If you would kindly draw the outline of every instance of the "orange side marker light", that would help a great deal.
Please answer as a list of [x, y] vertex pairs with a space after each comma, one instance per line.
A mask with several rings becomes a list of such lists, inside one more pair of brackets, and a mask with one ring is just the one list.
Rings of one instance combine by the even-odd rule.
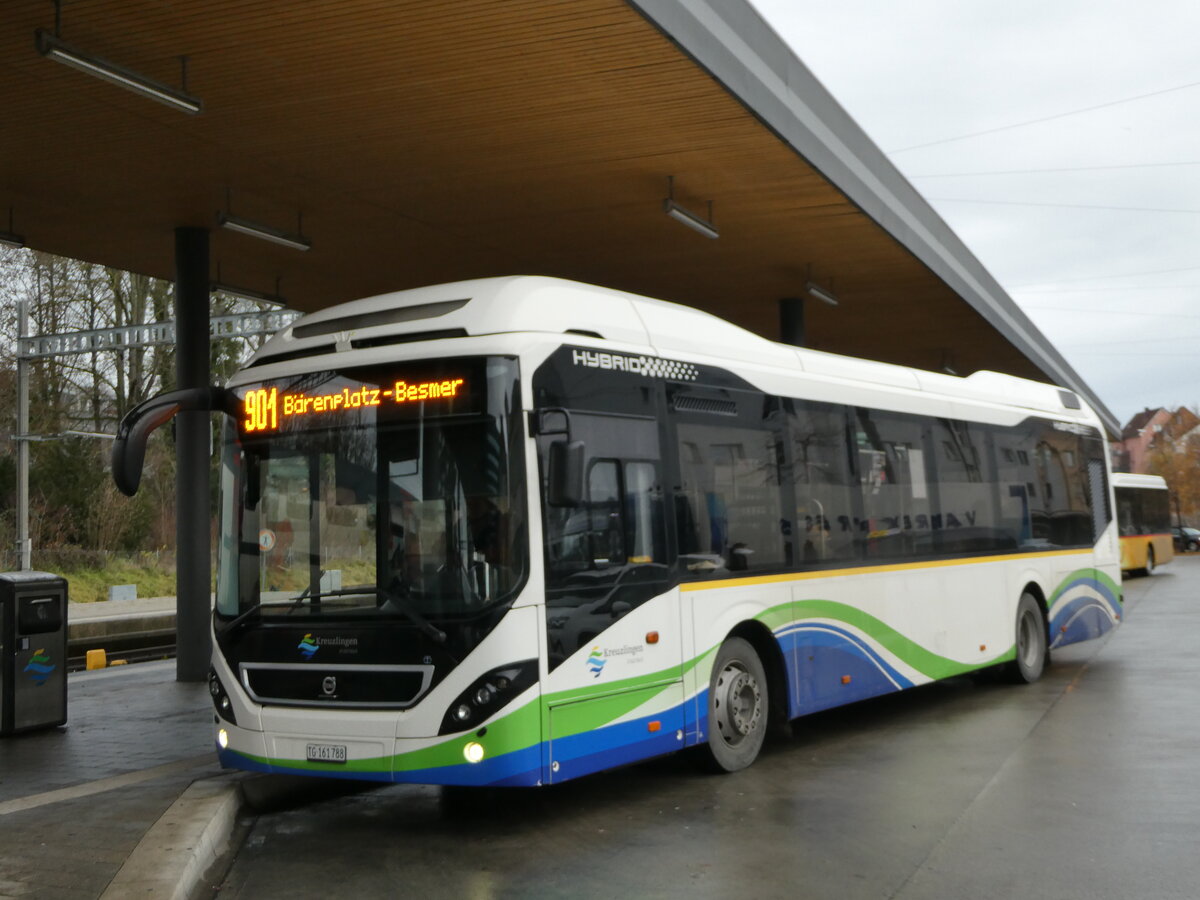
[[661, 722], [658, 720], [653, 720], [648, 723], [648, 731], [652, 733], [657, 732], [661, 730]]
[[850, 684], [852, 679], [850, 675], [843, 675], [841, 678], [841, 682], [843, 685]]
[[659, 641], [659, 631], [650, 631], [646, 633], [645, 639], [647, 644], [657, 644]]

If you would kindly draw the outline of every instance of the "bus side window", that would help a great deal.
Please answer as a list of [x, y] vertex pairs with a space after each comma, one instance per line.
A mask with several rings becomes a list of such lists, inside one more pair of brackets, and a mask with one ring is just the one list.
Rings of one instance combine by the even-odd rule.
[[597, 569], [625, 566], [635, 566], [663, 562], [664, 546], [660, 488], [655, 464], [647, 461], [597, 460], [591, 464], [588, 476], [587, 527], [592, 567]]
[[789, 418], [796, 514], [795, 518], [799, 561], [800, 565], [855, 558], [854, 525], [855, 509], [851, 492], [853, 484], [846, 447], [846, 424], [844, 407], [827, 404], [797, 401]]
[[595, 460], [589, 468], [587, 480], [587, 498], [585, 502], [585, 525], [588, 554], [593, 568], [606, 568], [612, 565], [623, 565], [625, 561], [624, 545], [625, 541], [619, 481], [619, 463], [615, 460]]
[[655, 465], [649, 462], [626, 462], [624, 469], [624, 509], [627, 525], [627, 547], [628, 561], [632, 564], [663, 563], [665, 555], [662, 515], [661, 489]]
[[772, 430], [704, 422], [680, 421], [677, 426], [681, 483], [675, 497], [675, 511], [681, 564], [688, 574], [699, 577], [720, 570], [731, 572], [778, 569], [784, 566], [787, 556], [781, 505], [780, 458], [777, 437]]
[[858, 536], [866, 558], [891, 558], [927, 555], [936, 539], [936, 521], [933, 516], [926, 450], [928, 446], [927, 425], [916, 416], [857, 408], [855, 412], [854, 438], [863, 506], [863, 516], [858, 529]]

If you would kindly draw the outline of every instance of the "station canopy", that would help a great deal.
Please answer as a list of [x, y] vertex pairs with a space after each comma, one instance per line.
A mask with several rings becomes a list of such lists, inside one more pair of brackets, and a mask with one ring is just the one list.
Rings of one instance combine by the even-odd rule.
[[[5, 120], [0, 169], [0, 230], [20, 235], [33, 248], [168, 279], [174, 277], [174, 228], [209, 227], [213, 281], [284, 298], [291, 308], [310, 311], [349, 299], [445, 281], [505, 274], [546, 274], [600, 284], [699, 307], [777, 339], [781, 298], [805, 298], [805, 343], [813, 348], [960, 374], [986, 368], [1060, 384], [1084, 394], [1115, 432], [1113, 416], [972, 255], [754, 10], [742, 0], [456, 0], [308, 0], [304, 2], [73, 0], [7, 0], [0, 22], [0, 98]], [[173, 108], [80, 70], [99, 61], [199, 100], [197, 113]], [[305, 238], [312, 246], [300, 251], [220, 226], [222, 215]], [[680, 206], [716, 227], [715, 240], [664, 214], [669, 193]], [[837, 299], [836, 307], [812, 298], [810, 283]]]

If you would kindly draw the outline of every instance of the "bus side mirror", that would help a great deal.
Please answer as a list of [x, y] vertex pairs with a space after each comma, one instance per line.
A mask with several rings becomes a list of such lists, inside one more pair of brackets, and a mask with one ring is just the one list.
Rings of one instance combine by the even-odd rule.
[[119, 424], [112, 452], [112, 475], [117, 488], [127, 496], [133, 496], [138, 489], [143, 469], [146, 446], [150, 435], [181, 411], [222, 411], [232, 416], [237, 416], [237, 400], [233, 393], [223, 388], [211, 387], [178, 390], [165, 393], [142, 402], [126, 413]]
[[570, 414], [565, 408], [552, 407], [537, 410], [530, 413], [530, 430], [533, 435], [547, 435], [562, 434], [569, 442], [571, 429]]
[[583, 441], [556, 441], [548, 446], [548, 487], [547, 504], [556, 507], [575, 507], [581, 505], [583, 498], [585, 446]]

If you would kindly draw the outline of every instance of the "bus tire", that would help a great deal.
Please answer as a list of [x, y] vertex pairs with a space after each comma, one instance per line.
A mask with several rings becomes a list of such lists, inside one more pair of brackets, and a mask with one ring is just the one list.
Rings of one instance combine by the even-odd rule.
[[716, 772], [727, 773], [744, 769], [754, 762], [761, 748], [768, 728], [769, 712], [768, 683], [762, 662], [750, 643], [740, 637], [730, 637], [721, 645], [714, 663], [708, 692], [707, 761]]
[[1035, 682], [1040, 678], [1044, 670], [1048, 654], [1048, 639], [1047, 628], [1040, 603], [1030, 592], [1024, 592], [1021, 597], [1017, 607], [1015, 632], [1016, 640], [1016, 657], [1009, 667], [1010, 679], [1015, 682], [1027, 684]]
[[1145, 575], [1149, 576], [1153, 574], [1156, 566], [1155, 556], [1153, 547], [1152, 545], [1147, 547], [1147, 551], [1146, 562], [1144, 570]]

